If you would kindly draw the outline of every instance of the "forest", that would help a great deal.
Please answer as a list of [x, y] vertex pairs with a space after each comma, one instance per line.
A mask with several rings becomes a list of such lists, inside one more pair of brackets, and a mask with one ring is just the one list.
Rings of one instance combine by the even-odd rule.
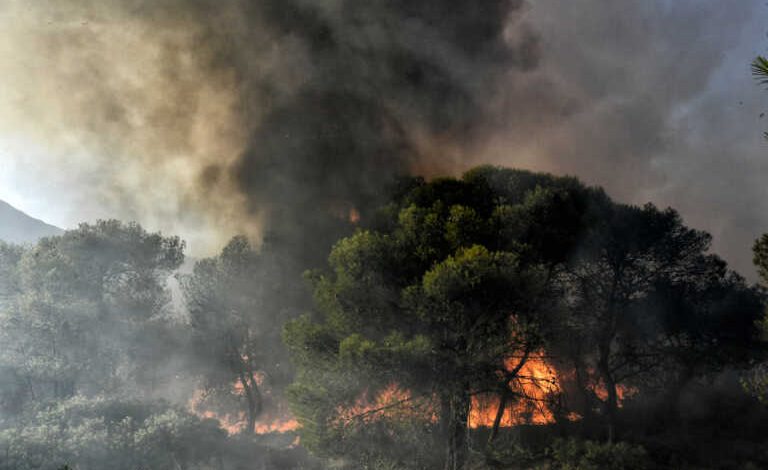
[[[749, 283], [710, 250], [711, 235], [687, 226], [675, 209], [621, 204], [575, 178], [483, 165], [454, 178], [401, 177], [391, 180], [380, 199], [359, 207], [345, 206], [313, 214], [326, 229], [307, 235], [301, 245], [277, 230], [256, 241], [237, 235], [214, 258], [186, 259], [184, 240], [111, 219], [88, 224], [30, 245], [0, 244], [0, 468], [6, 470], [445, 469], [554, 469], [765, 468], [768, 464], [768, 393], [766, 291]], [[755, 264], [764, 280], [768, 277], [768, 234], [754, 243]]]

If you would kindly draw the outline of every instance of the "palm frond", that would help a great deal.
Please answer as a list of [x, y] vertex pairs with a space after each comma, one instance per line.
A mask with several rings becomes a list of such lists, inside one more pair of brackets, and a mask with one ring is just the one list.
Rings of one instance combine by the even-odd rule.
[[762, 56], [757, 56], [753, 61], [751, 65], [751, 69], [753, 76], [757, 79], [760, 84], [764, 85], [768, 85], [768, 59]]

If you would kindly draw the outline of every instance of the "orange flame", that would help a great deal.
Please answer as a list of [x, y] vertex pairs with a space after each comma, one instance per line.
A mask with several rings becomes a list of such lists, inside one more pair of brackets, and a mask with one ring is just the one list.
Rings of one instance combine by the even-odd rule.
[[[201, 418], [212, 419], [218, 421], [220, 427], [230, 435], [238, 434], [244, 431], [247, 427], [247, 417], [245, 412], [239, 412], [235, 414], [224, 413], [220, 413], [204, 408], [205, 392], [199, 388], [193, 394], [187, 405], [189, 410]], [[256, 434], [284, 433], [296, 431], [299, 427], [298, 421], [285, 410], [281, 406], [277, 417], [266, 414], [257, 421], [254, 430]], [[232, 387], [234, 395], [242, 395], [244, 392], [241, 382], [235, 382]], [[257, 382], [263, 379], [260, 377], [256, 377]]]
[[246, 426], [246, 423], [242, 414], [235, 417], [229, 414], [219, 414], [209, 410], [207, 411], [194, 411], [195, 414], [201, 418], [215, 420], [219, 422], [219, 426], [223, 429], [230, 435], [238, 434], [244, 430]]
[[338, 407], [338, 423], [346, 424], [357, 420], [361, 422], [369, 422], [384, 418], [393, 419], [401, 417], [421, 419], [426, 421], [437, 422], [437, 416], [434, 412], [434, 408], [428, 400], [420, 400], [413, 397], [411, 391], [402, 388], [395, 382], [386, 387], [371, 400], [367, 398], [368, 392], [364, 393], [351, 408]]
[[350, 208], [348, 218], [349, 222], [355, 225], [359, 223], [361, 218], [360, 213], [357, 209], [353, 207], [354, 208]]
[[[529, 356], [509, 386], [513, 393], [506, 405], [499, 424], [502, 428], [523, 425], [547, 425], [555, 422], [555, 417], [548, 406], [551, 398], [561, 392], [561, 379], [567, 380], [567, 374], [562, 378], [541, 352]], [[435, 397], [415, 398], [410, 390], [402, 388], [396, 383], [391, 383], [371, 399], [366, 391], [351, 407], [338, 407], [337, 424], [345, 425], [357, 420], [364, 423], [384, 419], [416, 419], [437, 424], [438, 418]], [[501, 400], [498, 394], [485, 393], [472, 396], [467, 425], [472, 428], [492, 427], [497, 416]], [[198, 389], [188, 403], [189, 409], [198, 416], [217, 420], [222, 428], [231, 435], [243, 432], [247, 425], [246, 413], [242, 412], [235, 414], [221, 414], [203, 408], [205, 393]], [[300, 426], [297, 420], [282, 408], [275, 416], [265, 415], [255, 424], [255, 434], [282, 433], [296, 431]], [[636, 388], [617, 385], [618, 405], [637, 392]], [[605, 401], [607, 397], [607, 390], [598, 382], [591, 387], [598, 398]], [[514, 356], [505, 361], [505, 367], [509, 372], [516, 368], [520, 359]], [[242, 395], [244, 391], [241, 382], [235, 382], [232, 387], [233, 394]], [[582, 418], [576, 413], [570, 413], [566, 418], [573, 421]], [[262, 385], [264, 376], [254, 375], [258, 384]]]
[[[547, 400], [555, 393], [559, 392], [560, 388], [555, 370], [544, 360], [542, 353], [531, 356], [521, 368], [511, 386], [516, 398], [508, 402], [499, 426], [510, 427], [523, 424], [533, 424], [542, 425], [554, 422], [554, 416], [547, 406]], [[396, 382], [387, 386], [372, 399], [367, 398], [367, 391], [350, 407], [338, 407], [338, 423], [345, 424], [355, 421], [368, 422], [384, 419], [407, 418], [436, 423], [438, 419], [434, 397], [420, 399], [414, 398], [410, 390], [401, 388]], [[489, 427], [493, 425], [500, 403], [499, 395], [484, 394], [472, 396], [468, 424], [470, 428]], [[510, 371], [516, 367], [517, 360], [510, 358], [504, 365]]]
[[[639, 391], [635, 387], [631, 387], [618, 384], [616, 388], [617, 401], [618, 407], [622, 407], [623, 403], [626, 399], [631, 397]], [[607, 401], [608, 397], [608, 392], [606, 388], [602, 382], [601, 382], [594, 386], [593, 390], [595, 394], [599, 399], [603, 401]]]
[[194, 391], [192, 396], [187, 404], [188, 410], [199, 417], [205, 419], [212, 419], [218, 421], [221, 428], [231, 435], [239, 433], [244, 429], [246, 425], [243, 412], [236, 415], [228, 414], [220, 414], [213, 411], [204, 409], [205, 393], [201, 388]]
[[[561, 390], [557, 375], [553, 367], [545, 361], [541, 352], [530, 356], [520, 369], [516, 377], [510, 385], [514, 395], [506, 405], [500, 424], [501, 427], [511, 427], [524, 424], [543, 425], [553, 423], [555, 419], [547, 404], [550, 397]], [[498, 412], [501, 400], [498, 395], [486, 394], [473, 396], [468, 425], [472, 428], [492, 427]], [[512, 371], [517, 367], [519, 359], [510, 358], [505, 361], [505, 366], [508, 371]]]
[[299, 427], [299, 423], [295, 418], [286, 416], [277, 418], [271, 421], [265, 422], [261, 421], [256, 423], [255, 430], [256, 434], [284, 433], [296, 431]]

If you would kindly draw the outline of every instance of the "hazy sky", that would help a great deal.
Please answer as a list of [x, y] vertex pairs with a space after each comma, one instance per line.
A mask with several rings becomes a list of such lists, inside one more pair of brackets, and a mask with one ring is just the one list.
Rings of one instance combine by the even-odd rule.
[[[335, 70], [337, 56], [323, 56], [301, 35], [276, 33], [275, 20], [249, 11], [245, 20], [241, 1], [163, 0], [155, 3], [138, 0], [1, 0], [0, 21], [4, 39], [0, 46], [0, 199], [62, 228], [98, 218], [134, 219], [151, 228], [187, 237], [194, 255], [210, 253], [235, 231], [258, 231], [262, 217], [242, 184], [212, 176], [222, 168], [263, 173], [256, 181], [271, 181], [269, 164], [254, 167], [241, 155], [273, 141], [257, 135], [278, 102]], [[492, 53], [475, 60], [456, 43], [442, 39], [440, 27], [399, 28], [406, 39], [375, 39], [377, 20], [363, 15], [367, 29], [357, 30], [338, 20], [349, 7], [341, 0], [322, 0], [317, 9], [352, 45], [364, 30], [369, 43], [412, 48], [407, 35], [436, 34], [418, 53], [437, 56], [453, 81], [466, 89], [476, 122], [469, 138], [430, 128], [410, 166], [433, 173], [456, 172], [483, 162], [577, 175], [590, 184], [602, 185], [619, 201], [675, 206], [689, 224], [713, 233], [716, 251], [751, 278], [750, 245], [768, 226], [768, 143], [761, 136], [768, 127], [768, 91], [761, 91], [749, 74], [749, 63], [756, 54], [768, 52], [768, 8], [764, 1], [738, 0], [538, 0], [510, 9], [503, 40], [518, 54], [494, 65]], [[381, 9], [390, 24], [412, 25], [409, 17]], [[224, 30], [246, 30], [225, 50]], [[393, 88], [391, 102], [414, 97]], [[420, 122], [408, 108], [403, 122]], [[335, 170], [330, 163], [322, 168], [332, 180]], [[377, 85], [393, 85], [377, 77]], [[528, 65], [526, 53], [537, 56]], [[246, 55], [235, 49], [252, 48]]]

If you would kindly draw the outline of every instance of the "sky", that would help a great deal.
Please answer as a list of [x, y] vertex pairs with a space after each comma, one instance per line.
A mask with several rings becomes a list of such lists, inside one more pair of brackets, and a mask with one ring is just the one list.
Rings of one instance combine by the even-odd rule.
[[[206, 0], [3, 0], [0, 4], [0, 23], [5, 39], [0, 46], [0, 198], [34, 216], [64, 228], [100, 218], [135, 220], [147, 227], [187, 238], [192, 255], [213, 254], [234, 232], [260, 233], [269, 220], [263, 208], [291, 199], [291, 211], [306, 212], [316, 200], [334, 201], [375, 189], [377, 174], [401, 170], [431, 175], [456, 174], [476, 164], [489, 163], [577, 176], [589, 184], [599, 185], [620, 202], [676, 207], [689, 225], [713, 234], [715, 251], [753, 280], [750, 249], [753, 240], [768, 229], [768, 142], [761, 135], [768, 127], [768, 95], [750, 75], [749, 63], [756, 54], [768, 53], [768, 7], [763, 0], [582, 0], [493, 1], [494, 11], [463, 12], [444, 1], [353, 4], [344, 0], [284, 1], [307, 15], [288, 20], [274, 1]], [[350, 137], [338, 155], [315, 158], [317, 149], [331, 145], [315, 135], [335, 135], [334, 119]], [[421, 78], [400, 80], [404, 60]], [[309, 33], [318, 24], [326, 28], [335, 43]], [[390, 159], [376, 155], [402, 152], [402, 156]], [[371, 129], [397, 137], [370, 136]]]

